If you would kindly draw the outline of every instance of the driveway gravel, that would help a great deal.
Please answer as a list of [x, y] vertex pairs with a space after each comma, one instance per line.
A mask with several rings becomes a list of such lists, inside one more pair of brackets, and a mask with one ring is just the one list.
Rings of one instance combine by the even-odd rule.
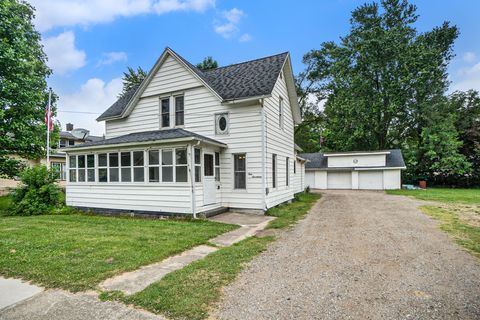
[[480, 319], [480, 262], [451, 241], [447, 235], [438, 229], [438, 223], [418, 210], [419, 201], [401, 196], [392, 196], [372, 191], [326, 191], [308, 215], [290, 231], [285, 233], [265, 252], [252, 261], [235, 282], [224, 290], [224, 297], [213, 316], [224, 319]]

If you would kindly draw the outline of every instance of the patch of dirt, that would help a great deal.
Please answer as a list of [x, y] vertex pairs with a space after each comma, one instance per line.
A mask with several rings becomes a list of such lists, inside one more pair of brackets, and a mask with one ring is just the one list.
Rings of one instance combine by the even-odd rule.
[[453, 212], [459, 216], [460, 220], [465, 223], [471, 226], [480, 227], [480, 205], [453, 204], [442, 204], [437, 206], [444, 209]]

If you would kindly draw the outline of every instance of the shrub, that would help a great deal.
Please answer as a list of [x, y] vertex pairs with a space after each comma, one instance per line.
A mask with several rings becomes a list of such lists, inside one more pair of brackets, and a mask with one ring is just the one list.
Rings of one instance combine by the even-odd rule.
[[57, 173], [53, 170], [48, 170], [46, 166], [40, 165], [29, 168], [25, 168], [20, 175], [22, 186], [12, 191], [13, 201], [12, 215], [39, 215], [48, 213], [59, 210], [63, 205], [64, 196], [59, 187], [55, 184]]

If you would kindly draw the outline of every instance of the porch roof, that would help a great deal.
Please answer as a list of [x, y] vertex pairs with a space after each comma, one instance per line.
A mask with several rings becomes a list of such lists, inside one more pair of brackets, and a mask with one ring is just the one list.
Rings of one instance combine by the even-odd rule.
[[88, 149], [95, 149], [103, 147], [118, 145], [123, 145], [146, 144], [154, 142], [166, 142], [189, 141], [200, 141], [222, 147], [227, 147], [226, 144], [211, 138], [207, 137], [179, 128], [149, 131], [133, 133], [99, 141], [95, 141], [60, 149], [63, 151], [70, 151]]

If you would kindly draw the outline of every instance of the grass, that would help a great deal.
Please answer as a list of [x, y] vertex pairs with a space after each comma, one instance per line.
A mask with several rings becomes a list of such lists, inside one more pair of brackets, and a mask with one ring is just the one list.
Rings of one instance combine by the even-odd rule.
[[462, 189], [440, 188], [431, 188], [424, 190], [388, 190], [387, 193], [394, 195], [401, 195], [412, 196], [419, 199], [429, 201], [436, 201], [446, 203], [455, 203], [476, 204], [480, 204], [480, 189]]
[[289, 204], [285, 204], [269, 209], [266, 214], [270, 216], [276, 217], [277, 218], [269, 223], [268, 228], [276, 228], [274, 229], [284, 228], [292, 225], [298, 220], [302, 218], [319, 198], [320, 198], [320, 194], [310, 193], [302, 193], [298, 195], [298, 200], [295, 201]]
[[[181, 269], [167, 275], [158, 282], [151, 285], [144, 290], [131, 296], [124, 297], [120, 294], [113, 293], [110, 298], [119, 299], [128, 304], [133, 304], [155, 313], [160, 313], [172, 319], [207, 319], [211, 306], [220, 299], [222, 287], [232, 282], [244, 266], [248, 262], [255, 256], [266, 249], [268, 243], [272, 241], [272, 237], [257, 238], [251, 237], [229, 247], [223, 248]], [[104, 299], [109, 298], [108, 294], [103, 294]]]
[[63, 288], [75, 292], [94, 288], [103, 280], [123, 272], [136, 269], [141, 266], [162, 260], [169, 256], [174, 255], [201, 244], [218, 235], [236, 228], [235, 226], [212, 222], [205, 220], [154, 220], [84, 215], [75, 214], [71, 215], [52, 215], [25, 217], [0, 217], [0, 274], [9, 277], [19, 277], [49, 287]]
[[10, 196], [6, 195], [4, 196], [0, 196], [0, 216], [4, 216], [8, 214], [8, 210], [12, 204], [12, 200]]
[[429, 206], [424, 206], [420, 208], [424, 213], [440, 221], [440, 229], [451, 235], [455, 242], [464, 247], [474, 255], [480, 258], [480, 227], [467, 223], [457, 214], [452, 210], [446, 209], [441, 207]]

